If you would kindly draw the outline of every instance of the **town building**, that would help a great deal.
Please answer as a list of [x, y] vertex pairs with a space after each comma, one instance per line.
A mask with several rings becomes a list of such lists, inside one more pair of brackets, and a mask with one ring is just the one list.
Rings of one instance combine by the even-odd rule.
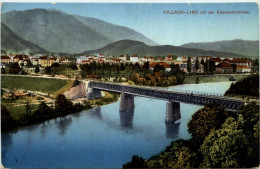
[[1, 63], [9, 64], [11, 61], [10, 57], [5, 55], [2, 55], [1, 58]]
[[139, 61], [139, 57], [136, 55], [134, 55], [130, 57], [130, 62], [138, 62]]
[[155, 66], [159, 64], [160, 65], [164, 67], [166, 72], [167, 70], [169, 72], [171, 69], [170, 65], [168, 63], [162, 62], [154, 62], [149, 65], [149, 66], [151, 70], [153, 70]]

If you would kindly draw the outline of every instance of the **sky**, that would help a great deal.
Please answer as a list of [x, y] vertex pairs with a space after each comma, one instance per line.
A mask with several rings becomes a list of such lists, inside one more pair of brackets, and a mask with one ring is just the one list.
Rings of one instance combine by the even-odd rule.
[[[192, 42], [210, 42], [224, 40], [242, 39], [247, 40], [259, 40], [259, 16], [258, 5], [255, 3], [178, 3], [58, 3], [54, 4], [50, 3], [3, 3], [1, 9], [2, 13], [14, 10], [25, 10], [37, 8], [54, 9], [61, 10], [69, 14], [73, 14], [100, 19], [111, 23], [131, 28], [147, 37], [160, 45], [176, 45], [176, 46]], [[217, 14], [218, 9], [220, 11], [248, 11], [248, 14]], [[189, 14], [185, 13], [179, 14], [164, 14], [165, 10], [174, 11], [181, 11], [185, 12], [198, 11], [198, 14]], [[201, 11], [206, 11], [206, 14], [200, 14]], [[210, 11], [214, 12], [213, 14], [209, 14]]]

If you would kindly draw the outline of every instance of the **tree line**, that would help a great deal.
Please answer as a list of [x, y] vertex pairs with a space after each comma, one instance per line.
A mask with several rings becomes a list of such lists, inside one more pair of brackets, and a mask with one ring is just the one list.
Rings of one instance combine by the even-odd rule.
[[45, 121], [46, 120], [58, 117], [62, 117], [76, 112], [82, 111], [83, 109], [87, 109], [91, 108], [91, 105], [87, 102], [83, 104], [78, 103], [74, 104], [69, 100], [62, 94], [59, 94], [56, 98], [55, 102], [55, 106], [48, 106], [45, 102], [41, 102], [38, 109], [37, 109], [33, 114], [31, 110], [28, 101], [25, 107], [26, 107], [26, 113], [22, 118], [18, 120], [14, 120], [5, 106], [1, 105], [1, 123], [2, 131], [5, 131], [13, 129], [21, 126], [25, 126], [36, 123]]
[[246, 168], [256, 167], [259, 166], [259, 107], [255, 103], [251, 103], [245, 106], [244, 106], [237, 112], [229, 112], [216, 104], [210, 104], [201, 109], [194, 114], [188, 124], [188, 130], [192, 137], [190, 140], [181, 140], [174, 141], [163, 151], [157, 155], [153, 156], [147, 160], [137, 155], [133, 156], [131, 161], [123, 164], [123, 168]]
[[145, 61], [143, 65], [141, 65], [137, 62], [133, 64], [134, 63], [117, 63], [113, 64], [105, 63], [100, 63], [92, 62], [89, 64], [81, 65], [80, 67], [82, 71], [82, 77], [85, 78], [90, 77], [87, 75], [97, 75], [99, 79], [100, 78], [107, 80], [111, 77], [114, 77], [114, 81], [118, 82], [125, 81], [134, 82], [132, 83], [140, 85], [159, 86], [167, 86], [171, 85], [182, 84], [185, 78], [185, 72], [180, 69], [179, 65], [170, 64], [171, 69], [168, 73], [163, 66], [158, 64], [156, 65], [155, 66], [153, 70], [150, 69], [150, 63]]

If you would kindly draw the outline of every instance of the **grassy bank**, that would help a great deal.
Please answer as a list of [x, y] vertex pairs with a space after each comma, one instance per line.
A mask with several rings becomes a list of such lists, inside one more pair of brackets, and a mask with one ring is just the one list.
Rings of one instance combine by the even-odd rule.
[[[239, 80], [244, 78], [250, 75], [246, 74], [234, 74], [232, 75], [217, 75], [203, 76], [199, 76], [199, 83], [203, 83], [220, 82], [224, 82], [229, 81], [230, 77], [235, 77], [236, 80]], [[196, 84], [196, 76], [186, 76], [184, 82], [184, 84]]]
[[67, 90], [73, 86], [73, 81], [69, 80], [58, 79], [34, 77], [29, 77], [23, 76], [25, 77], [17, 76], [2, 76], [1, 79], [1, 84], [3, 88], [7, 88], [13, 90], [21, 89], [34, 91], [38, 91], [55, 95]]

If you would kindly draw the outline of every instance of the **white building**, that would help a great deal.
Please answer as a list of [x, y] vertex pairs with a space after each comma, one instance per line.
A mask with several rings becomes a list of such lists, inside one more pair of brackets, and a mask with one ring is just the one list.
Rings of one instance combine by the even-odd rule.
[[134, 55], [130, 57], [130, 62], [138, 62], [139, 61], [139, 57], [136, 55]]
[[78, 57], [77, 58], [76, 63], [79, 64], [81, 64], [83, 60], [86, 61], [84, 60], [89, 60], [89, 58], [85, 56], [80, 56]]

